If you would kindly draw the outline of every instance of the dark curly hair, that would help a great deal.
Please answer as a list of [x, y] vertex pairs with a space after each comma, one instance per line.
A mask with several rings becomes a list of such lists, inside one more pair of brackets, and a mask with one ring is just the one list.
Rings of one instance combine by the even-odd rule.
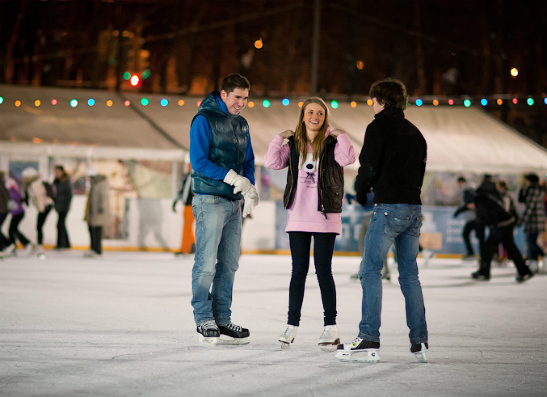
[[223, 79], [220, 85], [219, 91], [225, 90], [228, 95], [237, 88], [248, 89], [250, 90], [250, 84], [247, 78], [237, 73], [235, 73], [227, 76]]
[[372, 84], [369, 94], [371, 98], [375, 98], [380, 104], [384, 104], [386, 109], [389, 108], [393, 108], [402, 110], [406, 109], [408, 97], [405, 85], [399, 80], [391, 78], [380, 80]]

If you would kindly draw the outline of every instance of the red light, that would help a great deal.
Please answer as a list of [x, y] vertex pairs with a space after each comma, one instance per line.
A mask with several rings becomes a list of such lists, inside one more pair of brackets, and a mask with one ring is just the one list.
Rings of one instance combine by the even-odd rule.
[[59, 102], [55, 99], [52, 99], [51, 102], [52, 105], [55, 105]]
[[448, 102], [449, 105], [454, 105], [454, 100], [453, 99], [449, 99]]
[[127, 107], [131, 105], [129, 104], [131, 104], [129, 100], [125, 100], [124, 103], [124, 105]]
[[140, 83], [140, 77], [138, 75], [132, 74], [130, 78], [130, 85], [134, 87], [139, 85]]
[[197, 108], [198, 107], [200, 106], [202, 101], [198, 101], [196, 104]]
[[518, 99], [517, 98], [513, 98], [512, 101], [513, 104], [517, 104], [518, 103]]

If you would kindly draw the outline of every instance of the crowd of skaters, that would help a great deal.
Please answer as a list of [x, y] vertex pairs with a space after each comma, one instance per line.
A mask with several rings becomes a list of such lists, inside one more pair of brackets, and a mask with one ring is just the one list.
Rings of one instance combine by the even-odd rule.
[[[534, 172], [524, 175], [522, 185], [518, 191], [518, 202], [523, 205], [524, 209], [520, 214], [510, 191], [508, 182], [501, 180], [496, 180], [489, 174], [484, 175], [480, 184], [476, 189], [472, 188], [463, 176], [458, 178], [458, 185], [461, 191], [463, 204], [454, 212], [454, 218], [463, 213], [466, 221], [462, 233], [466, 248], [463, 260], [475, 260], [475, 255], [470, 236], [473, 231], [479, 242], [479, 269], [470, 276], [475, 279], [489, 281], [491, 276], [491, 261], [496, 255], [501, 260], [507, 258], [513, 261], [517, 270], [517, 281], [522, 282], [532, 277], [535, 273], [547, 271], [547, 259], [543, 250], [538, 241], [541, 235], [546, 229], [547, 195], [547, 187]], [[526, 244], [526, 252], [524, 256], [516, 245], [514, 238], [514, 229], [523, 225]]]
[[[62, 165], [57, 165], [54, 170], [54, 179], [51, 183], [43, 178], [34, 167], [27, 167], [22, 171], [20, 182], [8, 176], [4, 171], [0, 171], [0, 258], [7, 258], [19, 255], [44, 255], [44, 225], [53, 209], [57, 214], [57, 236], [55, 250], [65, 250], [72, 249], [66, 223], [73, 195], [73, 185], [70, 176]], [[86, 258], [102, 254], [102, 230], [107, 226], [110, 219], [109, 191], [108, 182], [106, 176], [100, 175], [94, 167], [89, 167], [86, 172], [90, 182], [84, 216], [88, 226], [90, 238], [90, 250], [85, 253]], [[19, 227], [27, 211], [31, 206], [37, 210], [36, 227], [36, 240], [34, 241], [23, 233]], [[2, 225], [10, 217], [7, 237], [2, 230]]]

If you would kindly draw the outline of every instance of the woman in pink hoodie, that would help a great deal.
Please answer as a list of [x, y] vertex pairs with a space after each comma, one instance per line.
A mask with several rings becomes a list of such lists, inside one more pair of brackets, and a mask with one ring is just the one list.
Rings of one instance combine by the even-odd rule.
[[312, 235], [314, 242], [314, 261], [324, 309], [324, 329], [318, 343], [322, 348], [335, 347], [339, 342], [339, 336], [336, 324], [336, 292], [332, 272], [332, 258], [336, 235], [341, 233], [341, 218], [344, 180], [343, 168], [355, 162], [354, 150], [345, 132], [338, 129], [330, 130], [327, 104], [321, 99], [314, 97], [306, 100], [302, 106], [295, 131], [287, 130], [274, 137], [265, 155], [264, 163], [267, 168], [278, 170], [288, 167], [287, 182], [284, 194], [284, 205], [288, 210], [286, 231], [289, 235], [292, 260], [292, 272], [289, 290], [289, 304], [287, 328], [279, 338], [283, 347], [289, 347], [294, 340], [299, 326], [306, 279], [309, 267], [311, 241]]

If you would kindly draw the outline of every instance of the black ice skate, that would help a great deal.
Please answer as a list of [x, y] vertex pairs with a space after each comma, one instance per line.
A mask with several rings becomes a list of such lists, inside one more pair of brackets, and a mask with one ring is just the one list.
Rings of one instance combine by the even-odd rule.
[[199, 341], [206, 345], [212, 346], [217, 344], [220, 338], [220, 334], [219, 329], [214, 320], [210, 320], [204, 322], [197, 326], [197, 331], [200, 335], [199, 336]]
[[427, 343], [416, 344], [412, 344], [410, 349], [412, 353], [414, 353], [419, 362], [426, 363], [427, 363], [427, 357], [428, 343], [426, 342]]
[[250, 334], [249, 330], [238, 325], [236, 325], [231, 322], [219, 327], [220, 335], [228, 337], [230, 339], [222, 338], [217, 342], [220, 344], [224, 344], [241, 345], [250, 343], [249, 338]]
[[342, 361], [353, 361], [360, 362], [375, 363], [380, 360], [379, 353], [380, 343], [365, 340], [357, 336], [352, 342], [338, 345], [336, 357], [337, 358]]

